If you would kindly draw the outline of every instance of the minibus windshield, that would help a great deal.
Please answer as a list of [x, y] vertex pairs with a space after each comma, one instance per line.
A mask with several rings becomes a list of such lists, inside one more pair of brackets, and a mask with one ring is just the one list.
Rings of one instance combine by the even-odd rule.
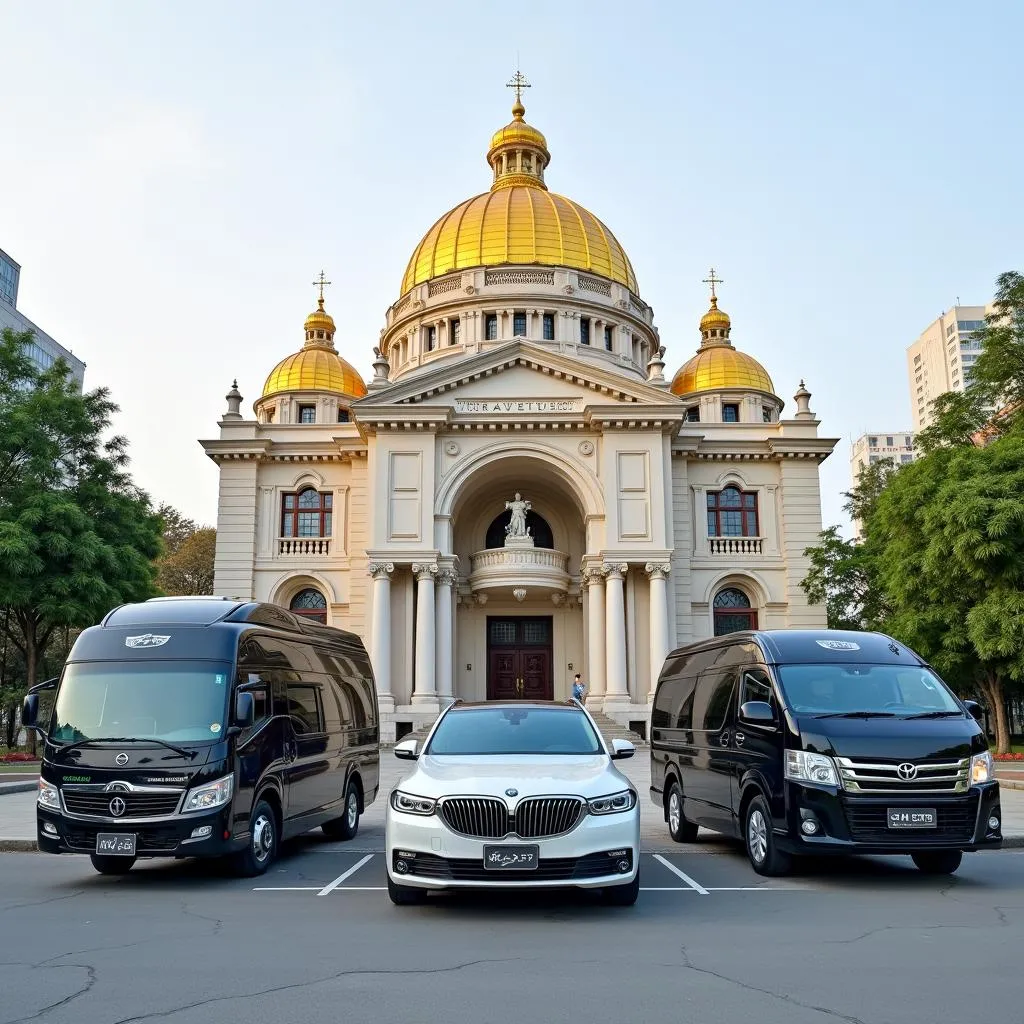
[[782, 666], [778, 673], [788, 705], [794, 713], [833, 717], [926, 717], [963, 716], [963, 711], [943, 682], [931, 670], [918, 666], [855, 664], [812, 664]]
[[172, 743], [214, 741], [221, 737], [224, 726], [231, 667], [228, 663], [201, 661], [149, 661], [141, 664], [121, 662], [68, 664], [60, 684], [50, 724], [49, 738], [58, 745], [108, 738], [153, 739]]

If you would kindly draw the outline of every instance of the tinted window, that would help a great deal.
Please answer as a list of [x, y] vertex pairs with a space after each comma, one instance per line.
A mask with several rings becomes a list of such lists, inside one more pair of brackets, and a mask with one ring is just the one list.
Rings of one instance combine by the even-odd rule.
[[900, 716], [939, 711], [963, 714], [950, 692], [939, 678], [929, 669], [917, 666], [849, 664], [826, 664], [822, 665], [790, 665], [779, 669], [780, 681], [788, 703], [794, 712], [810, 714], [828, 714], [870, 711]]
[[692, 729], [692, 723], [695, 687], [696, 679], [675, 678], [666, 680], [657, 692], [652, 714], [652, 728], [682, 729], [687, 730]]
[[455, 711], [445, 716], [430, 742], [427, 753], [433, 755], [516, 755], [557, 754], [580, 755], [602, 753], [601, 744], [586, 716], [578, 712], [560, 709], [496, 707]]
[[301, 734], [315, 734], [323, 731], [322, 717], [318, 699], [318, 687], [314, 685], [301, 685], [289, 684], [287, 689], [288, 701], [288, 713], [296, 733]]
[[725, 724], [736, 682], [736, 676], [733, 672], [709, 674], [702, 677], [698, 685], [694, 705], [694, 717], [693, 726], [694, 730], [717, 731]]
[[762, 671], [747, 671], [742, 674], [739, 701], [739, 705], [752, 701], [758, 701], [773, 704], [772, 687], [767, 675]]

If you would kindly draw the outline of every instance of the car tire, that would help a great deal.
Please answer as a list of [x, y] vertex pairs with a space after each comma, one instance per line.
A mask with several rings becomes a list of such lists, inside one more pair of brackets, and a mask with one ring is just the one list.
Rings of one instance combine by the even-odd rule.
[[127, 874], [133, 867], [136, 857], [108, 856], [92, 854], [90, 859], [95, 870], [100, 874], [113, 876]]
[[638, 869], [635, 877], [630, 883], [609, 887], [604, 890], [604, 899], [610, 906], [634, 906], [637, 900], [640, 888], [640, 873]]
[[953, 851], [923, 851], [912, 854], [912, 859], [919, 870], [926, 874], [935, 875], [953, 874], [959, 867], [962, 860], [962, 851], [955, 850]]
[[673, 781], [670, 785], [666, 801], [666, 810], [670, 836], [677, 843], [692, 843], [698, 840], [698, 826], [686, 820], [683, 814], [682, 790], [677, 782]]
[[267, 801], [259, 800], [254, 807], [250, 818], [249, 841], [244, 849], [234, 856], [235, 873], [242, 877], [254, 877], [264, 874], [277, 857], [278, 851], [278, 832], [277, 819], [273, 809]]
[[344, 805], [345, 809], [342, 816], [327, 822], [322, 825], [323, 834], [330, 840], [341, 841], [350, 841], [356, 836], [359, 826], [359, 800], [357, 788], [354, 782], [350, 782], [347, 788]]
[[792, 868], [792, 857], [778, 850], [772, 828], [772, 817], [765, 799], [760, 795], [753, 798], [747, 808], [744, 818], [744, 843], [752, 866], [758, 874], [771, 877], [786, 875]]
[[415, 905], [421, 903], [424, 895], [424, 891], [415, 887], [403, 886], [394, 882], [389, 873], [387, 881], [388, 894], [392, 903], [399, 906]]

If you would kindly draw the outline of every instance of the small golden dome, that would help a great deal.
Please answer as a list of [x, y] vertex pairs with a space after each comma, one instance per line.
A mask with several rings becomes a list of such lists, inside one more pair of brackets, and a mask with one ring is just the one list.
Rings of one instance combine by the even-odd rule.
[[355, 399], [362, 398], [368, 393], [366, 386], [358, 372], [332, 348], [321, 346], [308, 347], [281, 360], [268, 377], [262, 395], [263, 399], [286, 392], [329, 392]]
[[677, 372], [671, 384], [671, 392], [680, 397], [702, 392], [723, 389], [754, 390], [774, 395], [774, 388], [770, 376], [756, 359], [727, 344], [704, 347]]
[[333, 335], [336, 329], [335, 323], [332, 317], [325, 310], [322, 296], [318, 301], [318, 309], [310, 314], [306, 319], [304, 323], [304, 330], [308, 332], [312, 330], [321, 330], [328, 331]]
[[536, 128], [526, 123], [523, 117], [525, 110], [522, 104], [517, 102], [513, 109], [513, 121], [505, 127], [496, 131], [492, 137], [488, 159], [498, 147], [511, 144], [523, 144], [544, 150], [545, 164], [550, 160], [545, 136]]
[[700, 329], [703, 336], [704, 332], [713, 328], [720, 328], [731, 329], [731, 320], [728, 314], [718, 308], [716, 296], [712, 295], [710, 309], [702, 318], [700, 322]]

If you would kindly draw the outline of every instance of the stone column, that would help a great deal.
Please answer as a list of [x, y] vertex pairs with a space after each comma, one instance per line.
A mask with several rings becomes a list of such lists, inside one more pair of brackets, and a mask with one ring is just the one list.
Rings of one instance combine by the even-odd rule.
[[628, 570], [628, 563], [615, 563], [606, 566], [606, 660], [606, 698], [608, 702], [627, 703], [629, 699], [627, 681], [624, 587], [624, 580]]
[[453, 617], [454, 613], [453, 590], [458, 576], [453, 569], [447, 568], [439, 570], [436, 580], [436, 676], [437, 692], [440, 697], [453, 696]]
[[604, 696], [606, 685], [606, 645], [604, 571], [599, 568], [591, 568], [586, 571], [585, 576], [588, 592], [588, 675], [585, 680], [589, 696], [595, 697]]
[[391, 616], [390, 575], [394, 569], [393, 563], [371, 562], [368, 567], [368, 571], [372, 578], [372, 615], [370, 649], [371, 664], [374, 672], [379, 705], [389, 704], [388, 710], [394, 710], [394, 698], [391, 692]]
[[417, 582], [416, 645], [413, 703], [436, 703], [435, 660], [436, 656], [435, 627], [435, 579], [438, 573], [438, 566], [434, 563], [416, 563], [411, 567]]
[[670, 572], [670, 564], [649, 562], [645, 566], [645, 571], [649, 577], [650, 603], [650, 647], [651, 679], [648, 700], [652, 702], [663, 663], [670, 651], [669, 644], [668, 599], [667, 589]]

